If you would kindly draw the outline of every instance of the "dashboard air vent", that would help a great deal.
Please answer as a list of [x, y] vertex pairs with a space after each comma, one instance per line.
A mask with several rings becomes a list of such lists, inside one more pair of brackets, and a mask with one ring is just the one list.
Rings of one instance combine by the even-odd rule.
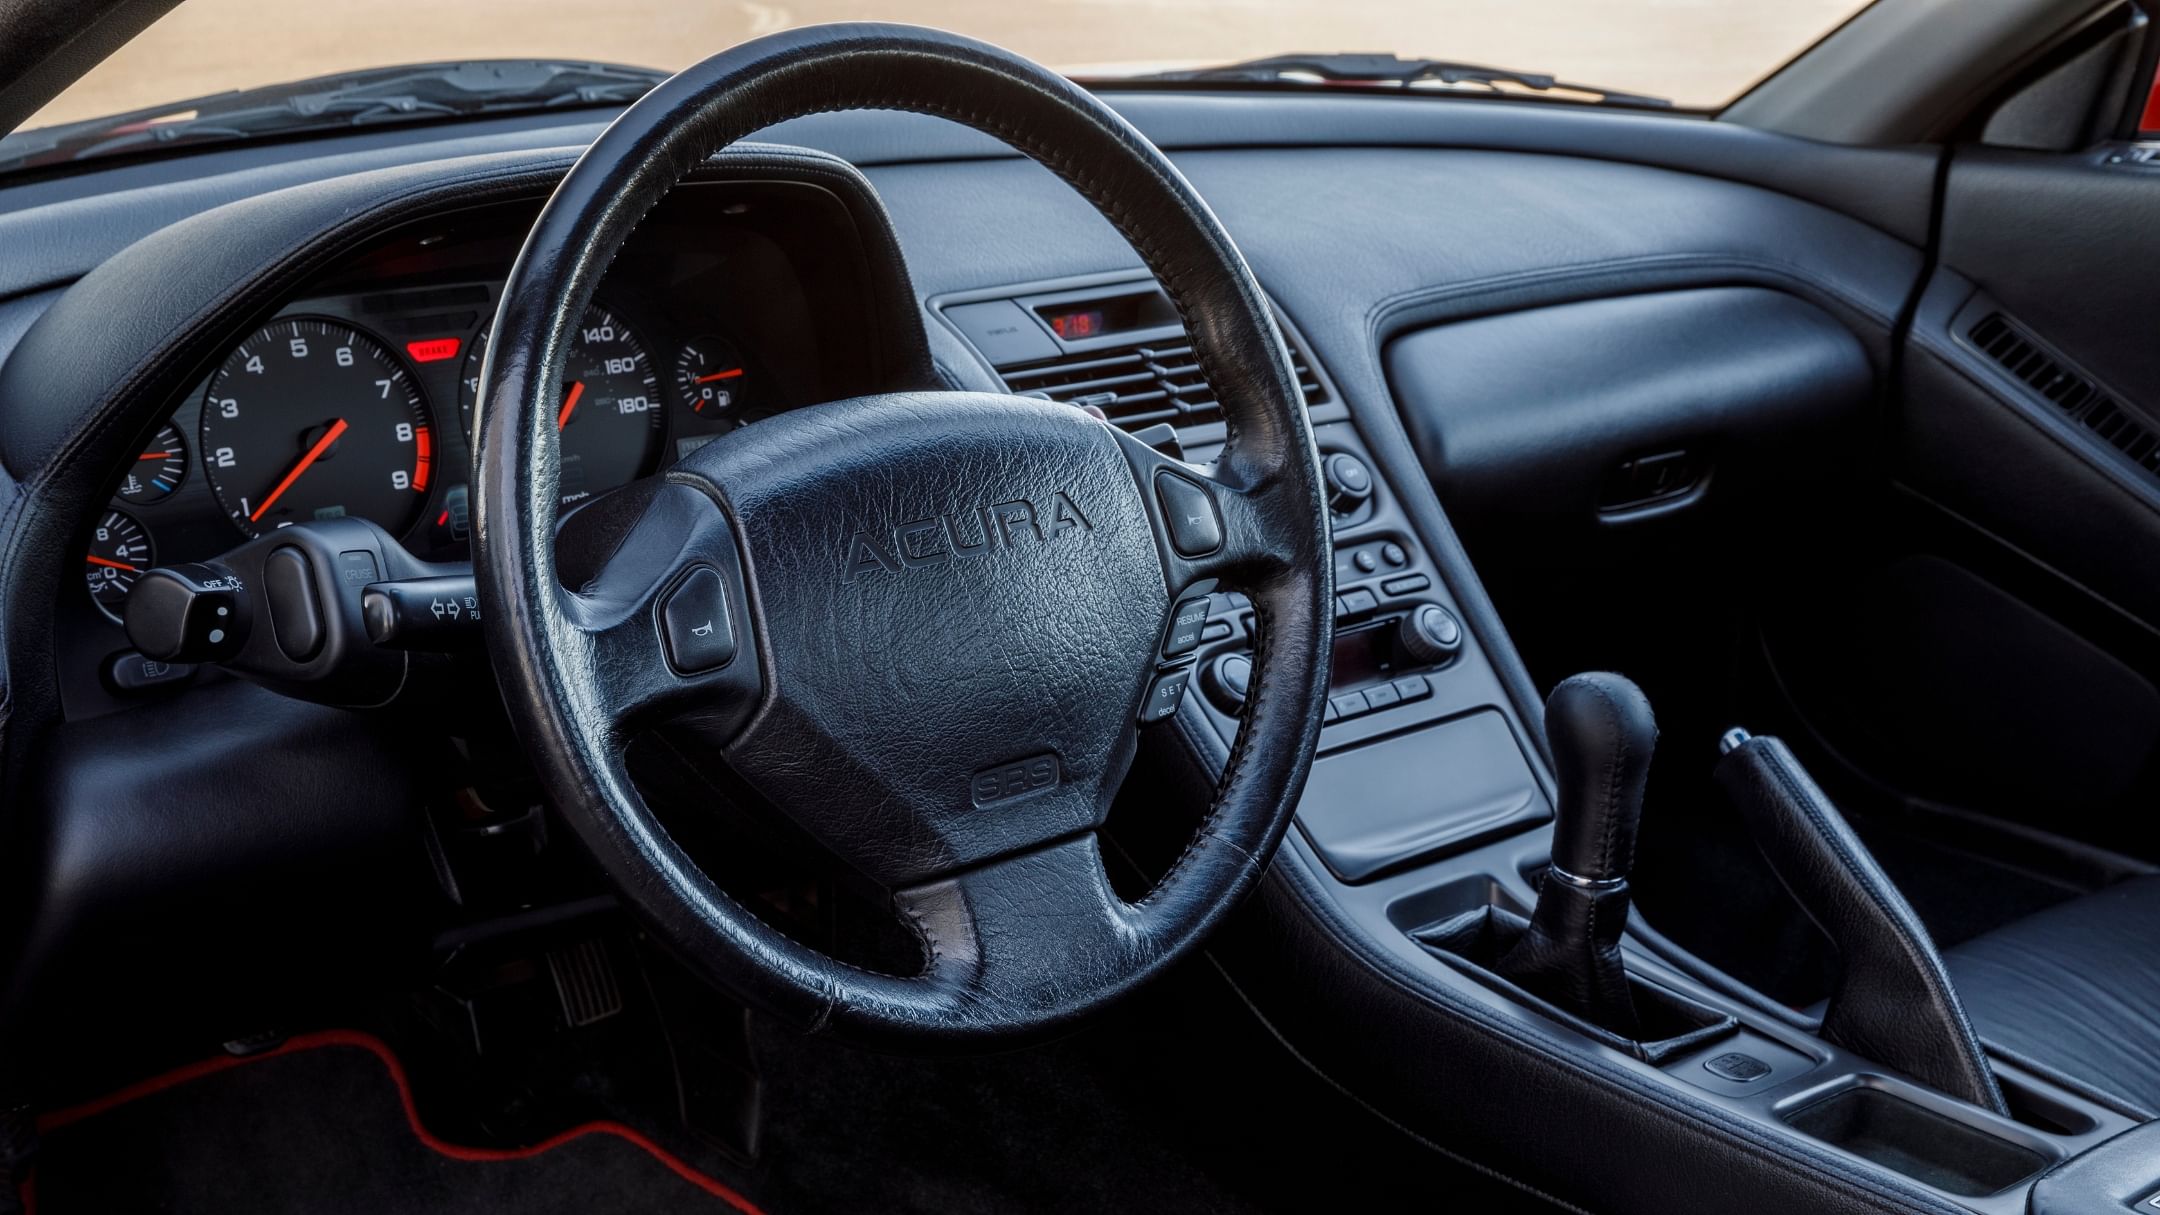
[[2154, 475], [2160, 475], [2160, 437], [2084, 374], [2051, 354], [2002, 314], [1995, 311], [1974, 324], [1966, 334], [1971, 344], [2068, 416], [2076, 420]]
[[[1079, 353], [999, 369], [1011, 392], [1079, 405], [1097, 405], [1113, 423], [1131, 431], [1163, 421], [1182, 426], [1220, 420], [1221, 410], [1201, 373], [1189, 342], [1145, 344]], [[1291, 343], [1294, 370], [1308, 408], [1325, 401], [1325, 392], [1304, 353]]]

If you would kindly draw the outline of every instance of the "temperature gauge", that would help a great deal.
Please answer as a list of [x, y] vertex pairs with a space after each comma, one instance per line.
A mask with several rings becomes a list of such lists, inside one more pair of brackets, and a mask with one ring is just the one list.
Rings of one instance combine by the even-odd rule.
[[706, 335], [692, 340], [683, 347], [675, 362], [675, 381], [690, 410], [699, 417], [712, 420], [728, 417], [740, 408], [743, 398], [745, 365], [733, 344], [718, 336]]
[[116, 494], [121, 500], [135, 504], [149, 504], [163, 500], [179, 487], [187, 468], [187, 451], [183, 437], [175, 426], [168, 424], [160, 429], [135, 460]]
[[102, 610], [117, 622], [127, 596], [142, 574], [154, 565], [154, 550], [147, 532], [136, 519], [117, 509], [106, 511], [93, 529], [86, 559], [86, 578], [90, 594]]

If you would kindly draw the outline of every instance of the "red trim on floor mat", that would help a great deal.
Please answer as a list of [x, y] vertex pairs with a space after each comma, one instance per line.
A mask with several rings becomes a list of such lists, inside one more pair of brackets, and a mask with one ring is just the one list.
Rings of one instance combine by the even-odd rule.
[[170, 1071], [88, 1102], [38, 1116], [38, 1131], [48, 1133], [94, 1117], [127, 1103], [260, 1060], [325, 1047], [354, 1047], [372, 1052], [387, 1070], [396, 1087], [408, 1125], [422, 1144], [444, 1157], [469, 1162], [497, 1162], [528, 1159], [588, 1135], [601, 1134], [618, 1137], [645, 1152], [680, 1177], [746, 1215], [765, 1215], [754, 1203], [724, 1183], [696, 1169], [636, 1129], [614, 1120], [598, 1120], [577, 1125], [528, 1147], [504, 1149], [470, 1147], [451, 1143], [434, 1135], [422, 1124], [403, 1064], [387, 1044], [371, 1035], [352, 1030], [328, 1030], [293, 1037], [274, 1049], [248, 1056], [211, 1058]]

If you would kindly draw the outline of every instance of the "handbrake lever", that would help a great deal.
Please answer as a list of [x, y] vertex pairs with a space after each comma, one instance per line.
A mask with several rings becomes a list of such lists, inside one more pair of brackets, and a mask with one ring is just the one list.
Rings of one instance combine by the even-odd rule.
[[1824, 1039], [1996, 1113], [2007, 1114], [2006, 1102], [1956, 994], [1949, 974], [1922, 922], [1833, 804], [1782, 741], [1736, 729], [1726, 733], [1714, 778], [1730, 798], [1780, 882], [1837, 948], [1839, 966], [1820, 1032]]

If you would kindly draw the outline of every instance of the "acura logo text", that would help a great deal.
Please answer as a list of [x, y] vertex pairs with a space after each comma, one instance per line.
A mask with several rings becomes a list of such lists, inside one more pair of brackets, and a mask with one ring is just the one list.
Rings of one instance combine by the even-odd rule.
[[1003, 502], [951, 514], [913, 520], [879, 532], [859, 530], [848, 541], [843, 561], [843, 581], [850, 584], [862, 577], [991, 556], [1027, 546], [1045, 544], [1091, 532], [1095, 527], [1070, 494], [1061, 490], [1040, 504], [1024, 499]]

